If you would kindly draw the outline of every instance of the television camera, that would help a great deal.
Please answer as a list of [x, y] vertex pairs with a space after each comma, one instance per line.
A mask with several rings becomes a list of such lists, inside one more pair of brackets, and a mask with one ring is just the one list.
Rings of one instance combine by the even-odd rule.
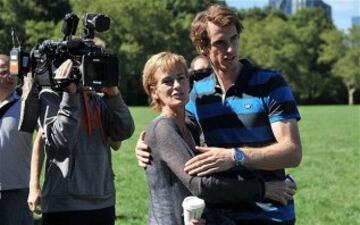
[[[55, 90], [61, 90], [62, 87], [66, 86], [71, 82], [81, 83], [85, 87], [94, 89], [106, 86], [117, 86], [119, 73], [117, 57], [109, 54], [100, 46], [96, 45], [93, 39], [95, 31], [100, 32], [107, 31], [110, 27], [110, 18], [104, 15], [89, 13], [83, 17], [84, 31], [84, 38], [73, 38], [76, 32], [79, 19], [76, 15], [71, 13], [65, 16], [62, 31], [64, 37], [62, 41], [46, 40], [36, 46], [31, 50], [30, 54], [24, 51], [21, 46], [13, 48], [10, 53], [10, 73], [13, 75], [18, 75], [22, 82], [25, 75], [27, 77], [30, 71], [33, 78], [36, 84], [41, 87], [50, 87]], [[69, 79], [55, 79], [55, 70], [67, 59], [71, 59], [76, 66], [73, 70]], [[12, 32], [14, 47], [16, 41], [19, 42], [14, 32]]]

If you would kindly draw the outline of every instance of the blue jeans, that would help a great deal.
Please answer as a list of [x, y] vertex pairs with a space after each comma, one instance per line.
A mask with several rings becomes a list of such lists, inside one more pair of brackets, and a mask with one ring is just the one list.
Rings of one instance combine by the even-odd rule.
[[33, 225], [33, 219], [32, 214], [28, 207], [27, 203], [27, 199], [29, 190], [27, 189], [16, 189], [12, 190], [5, 190], [0, 192], [1, 196], [0, 197], [0, 225]]

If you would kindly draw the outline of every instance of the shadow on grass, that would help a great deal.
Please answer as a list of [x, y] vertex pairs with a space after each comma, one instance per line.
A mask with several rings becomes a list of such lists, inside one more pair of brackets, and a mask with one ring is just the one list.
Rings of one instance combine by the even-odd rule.
[[120, 215], [116, 215], [115, 219], [118, 220], [141, 220], [142, 218], [142, 216], [131, 215], [127, 215], [121, 214]]

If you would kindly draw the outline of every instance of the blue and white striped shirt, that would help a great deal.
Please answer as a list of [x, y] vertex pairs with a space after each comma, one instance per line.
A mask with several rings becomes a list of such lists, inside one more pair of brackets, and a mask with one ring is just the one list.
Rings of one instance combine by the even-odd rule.
[[[204, 134], [206, 144], [209, 146], [224, 147], [239, 147], [244, 146], [253, 147], [257, 147], [269, 145], [276, 141], [271, 128], [271, 123], [293, 119], [300, 120], [300, 115], [297, 108], [294, 97], [286, 82], [278, 72], [267, 70], [260, 70], [255, 68], [246, 60], [240, 60], [243, 65], [242, 70], [234, 84], [233, 84], [224, 95], [215, 74], [209, 76], [194, 83], [186, 109], [188, 115], [196, 118], [201, 127]], [[262, 220], [280, 222], [290, 221], [295, 219], [294, 208], [292, 203], [286, 206], [279, 204], [255, 203], [255, 202], [246, 207], [249, 211], [238, 213], [235, 216], [240, 220]], [[259, 176], [265, 181], [281, 180], [285, 179], [285, 170], [280, 170], [274, 171], [252, 170], [242, 169], [241, 174], [245, 178], [249, 178], [252, 176]]]

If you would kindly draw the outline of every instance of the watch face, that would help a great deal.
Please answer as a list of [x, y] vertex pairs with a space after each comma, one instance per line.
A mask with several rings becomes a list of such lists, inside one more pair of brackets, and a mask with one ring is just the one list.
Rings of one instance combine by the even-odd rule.
[[238, 149], [236, 149], [235, 152], [235, 161], [236, 159], [237, 163], [241, 163], [245, 158], [245, 157], [242, 151]]

